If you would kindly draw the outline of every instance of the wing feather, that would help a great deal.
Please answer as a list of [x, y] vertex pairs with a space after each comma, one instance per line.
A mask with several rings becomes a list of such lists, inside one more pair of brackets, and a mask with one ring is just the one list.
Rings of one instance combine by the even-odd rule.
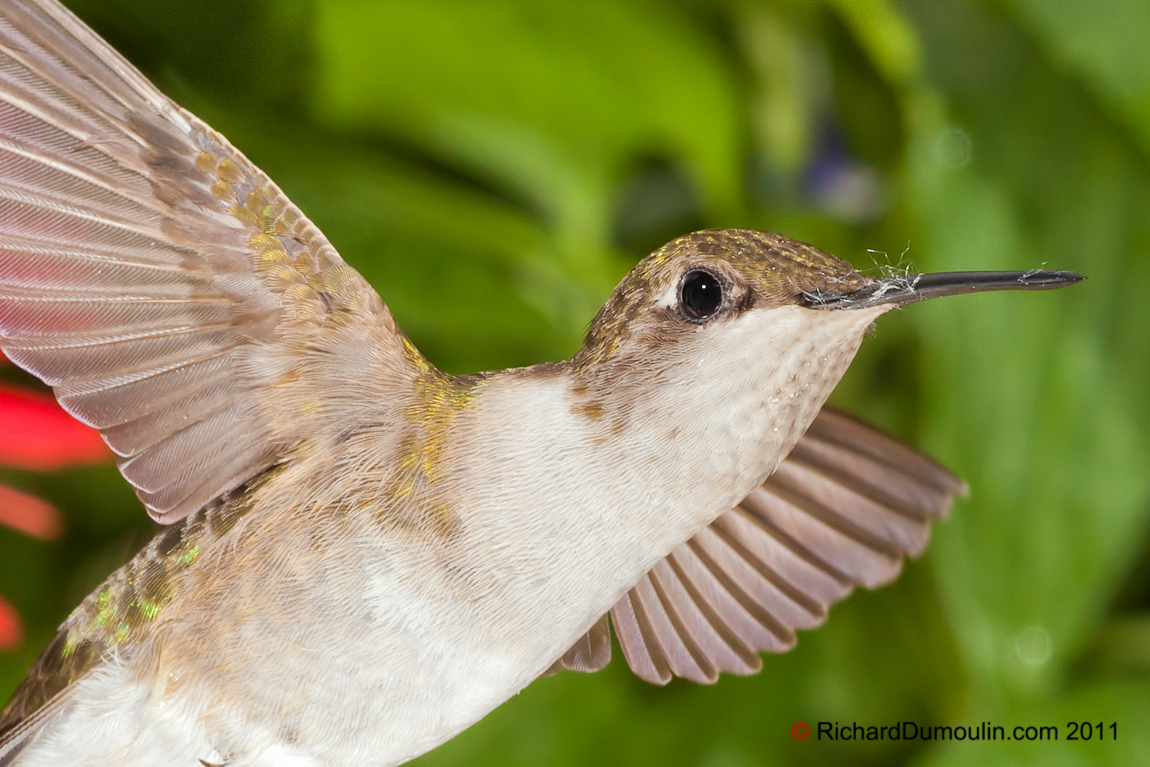
[[[0, 6], [0, 345], [12, 360], [51, 384], [68, 412], [101, 430], [152, 516], [165, 523], [179, 520], [279, 460], [297, 440], [314, 436], [320, 428], [314, 416], [347, 367], [401, 359], [405, 353], [396, 327], [376, 294], [268, 178], [210, 128], [179, 108], [55, 0], [11, 0]], [[335, 362], [322, 351], [352, 348], [363, 354], [361, 362]], [[324, 356], [325, 364], [306, 366], [300, 349]]]
[[593, 672], [601, 669], [609, 663], [611, 656], [611, 648], [610, 627], [606, 613], [596, 623], [589, 632], [562, 657], [562, 667], [587, 672]]
[[615, 628], [620, 647], [629, 666], [636, 675], [648, 682], [663, 685], [668, 683], [672, 677], [671, 671], [659, 645], [653, 636], [650, 624], [638, 600], [638, 592], [633, 588], [610, 611], [612, 624]]
[[[785, 639], [780, 639], [781, 627], [768, 616], [727, 573], [719, 562], [693, 540], [690, 545], [676, 550], [670, 558], [680, 572], [680, 577], [692, 591], [696, 602], [708, 615], [713, 627], [724, 636], [728, 646], [738, 654], [746, 668], [745, 674], [757, 671], [761, 665], [758, 653], [779, 648]], [[743, 673], [732, 669], [731, 673]]]
[[954, 495], [965, 493], [965, 485], [945, 469], [878, 430], [842, 412], [826, 407], [778, 470], [744, 500], [661, 561], [609, 611], [626, 662], [639, 677], [656, 684], [667, 684], [675, 675], [703, 683], [713, 683], [720, 673], [753, 674], [761, 668], [760, 652], [786, 652], [796, 643], [795, 629], [811, 629], [823, 623], [830, 605], [846, 597], [857, 585], [873, 589], [898, 577], [904, 556], [919, 556], [927, 544], [930, 520], [946, 516]]

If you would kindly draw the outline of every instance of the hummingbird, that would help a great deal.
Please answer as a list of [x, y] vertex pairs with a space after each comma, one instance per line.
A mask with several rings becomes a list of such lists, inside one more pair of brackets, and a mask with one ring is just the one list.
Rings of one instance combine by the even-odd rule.
[[779, 235], [736, 229], [701, 231], [678, 238], [641, 261], [625, 276], [591, 324], [582, 349], [569, 360], [470, 375], [440, 372], [404, 335], [380, 297], [273, 182], [209, 126], [178, 106], [55, 0], [5, 0], [0, 6], [0, 346], [9, 358], [53, 387], [63, 408], [100, 431], [151, 517], [167, 527], [101, 585], [65, 621], [0, 715], [0, 766], [244, 767], [401, 764], [452, 738], [537, 678], [564, 669], [593, 673], [610, 662], [613, 631], [629, 668], [656, 685], [678, 677], [705, 683], [760, 670], [762, 652], [783, 652], [855, 588], [888, 584], [926, 545], [931, 524], [966, 486], [946, 468], [825, 402], [875, 320], [889, 310], [934, 297], [994, 290], [1058, 288], [1083, 278], [1061, 271], [947, 273], [871, 278], [829, 253]]

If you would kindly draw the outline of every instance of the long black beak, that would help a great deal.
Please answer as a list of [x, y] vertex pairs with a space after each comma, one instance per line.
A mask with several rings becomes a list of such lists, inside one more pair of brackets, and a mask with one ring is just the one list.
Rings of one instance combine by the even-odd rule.
[[889, 304], [901, 306], [937, 297], [982, 292], [1006, 290], [1045, 290], [1059, 288], [1085, 280], [1084, 276], [1068, 271], [1035, 270], [1023, 272], [945, 272], [878, 279], [866, 287], [849, 293], [838, 294], [822, 290], [804, 293], [804, 305], [810, 308], [827, 309], [857, 309]]

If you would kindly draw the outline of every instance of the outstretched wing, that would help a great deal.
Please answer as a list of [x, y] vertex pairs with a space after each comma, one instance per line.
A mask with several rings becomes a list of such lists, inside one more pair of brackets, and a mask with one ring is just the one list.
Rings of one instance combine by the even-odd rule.
[[[954, 495], [965, 494], [966, 486], [946, 469], [854, 417], [826, 407], [781, 466], [761, 487], [662, 561], [610, 610], [611, 621], [629, 667], [644, 680], [664, 685], [674, 676], [712, 684], [722, 672], [748, 676], [761, 670], [760, 652], [785, 652], [795, 644], [795, 630], [813, 628], [823, 623], [830, 605], [846, 597], [857, 586], [875, 588], [898, 578], [904, 556], [919, 556], [928, 544], [930, 521], [947, 515]], [[610, 638], [605, 618], [556, 663], [556, 667], [582, 671], [598, 671], [610, 661]]]
[[167, 523], [181, 519], [268, 466], [313, 428], [322, 409], [355, 406], [337, 401], [335, 381], [374, 379], [356, 367], [385, 364], [404, 355], [402, 340], [380, 298], [273, 183], [217, 133], [167, 99], [134, 68], [54, 0], [5, 0], [0, 6], [0, 345], [12, 360], [53, 386], [62, 405], [77, 418], [100, 429], [119, 459], [120, 468], [156, 520]]

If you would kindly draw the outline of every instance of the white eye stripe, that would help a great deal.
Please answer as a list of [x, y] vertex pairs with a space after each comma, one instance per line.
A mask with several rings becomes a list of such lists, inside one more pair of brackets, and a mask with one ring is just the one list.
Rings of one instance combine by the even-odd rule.
[[655, 296], [655, 306], [667, 309], [677, 306], [677, 290], [676, 286], [669, 286]]

